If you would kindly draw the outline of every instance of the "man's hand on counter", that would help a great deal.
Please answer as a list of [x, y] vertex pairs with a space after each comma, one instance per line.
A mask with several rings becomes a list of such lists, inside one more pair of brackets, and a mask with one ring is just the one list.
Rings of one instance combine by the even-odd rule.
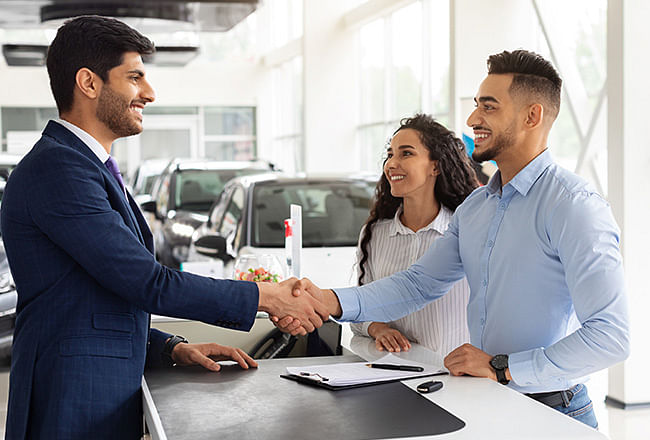
[[241, 349], [227, 346], [223, 346], [215, 343], [193, 344], [180, 343], [175, 346], [172, 352], [172, 358], [175, 363], [179, 365], [201, 365], [205, 368], [212, 371], [218, 371], [222, 368], [216, 361], [231, 360], [236, 362], [244, 369], [251, 367], [257, 367], [258, 363]]
[[[496, 373], [489, 363], [493, 356], [483, 351], [468, 343], [466, 343], [457, 348], [447, 355], [444, 360], [444, 365], [450, 372], [454, 376], [468, 375], [476, 377], [485, 377], [497, 381]], [[506, 376], [508, 380], [512, 380], [509, 370], [506, 368]]]

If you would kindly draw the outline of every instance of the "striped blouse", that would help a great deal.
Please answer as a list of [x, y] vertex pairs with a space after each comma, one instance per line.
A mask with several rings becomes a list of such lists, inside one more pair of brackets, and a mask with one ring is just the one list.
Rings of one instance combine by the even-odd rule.
[[[452, 217], [452, 212], [442, 205], [440, 212], [430, 224], [414, 233], [400, 222], [401, 207], [393, 219], [383, 219], [373, 225], [373, 235], [368, 247], [369, 256], [365, 265], [366, 272], [362, 281], [366, 284], [406, 269], [424, 254], [435, 239], [443, 235]], [[424, 308], [388, 324], [398, 330], [407, 338], [445, 356], [451, 351], [464, 343], [469, 342], [469, 335], [466, 310], [470, 292], [467, 280], [463, 279], [454, 285], [446, 295], [428, 304]], [[357, 335], [368, 336], [368, 328], [371, 322], [351, 324], [352, 332]], [[360, 247], [357, 252], [358, 262], [361, 257]]]

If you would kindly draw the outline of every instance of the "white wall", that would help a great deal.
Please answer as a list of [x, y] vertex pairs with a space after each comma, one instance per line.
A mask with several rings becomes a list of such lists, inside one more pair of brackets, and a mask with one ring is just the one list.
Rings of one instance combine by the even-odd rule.
[[190, 64], [183, 68], [178, 68], [147, 66], [147, 72], [157, 96], [157, 104], [167, 106], [249, 106], [258, 104], [259, 85], [265, 70], [256, 63], [251, 63], [225, 64]]
[[9, 67], [1, 60], [0, 67], [0, 106], [16, 106], [39, 107], [55, 107], [55, 103], [50, 91], [48, 76], [45, 67]]
[[345, 0], [330, 0], [326, 1], [306, 1], [304, 8], [303, 58], [304, 64], [304, 135], [306, 151], [306, 170], [312, 172], [328, 171], [349, 172], [359, 169], [358, 157], [354, 154], [357, 119], [357, 103], [358, 89], [356, 85], [356, 32], [352, 29], [343, 27], [342, 17], [349, 6]]
[[[257, 104], [261, 77], [266, 71], [256, 63], [222, 64], [190, 64], [182, 68], [146, 66], [149, 79], [153, 86], [157, 96], [155, 105], [170, 106], [189, 106], [208, 105], [217, 106], [240, 105], [245, 106]], [[49, 81], [45, 67], [10, 67], [0, 63], [0, 106], [25, 106], [42, 107], [55, 106], [49, 86]]]

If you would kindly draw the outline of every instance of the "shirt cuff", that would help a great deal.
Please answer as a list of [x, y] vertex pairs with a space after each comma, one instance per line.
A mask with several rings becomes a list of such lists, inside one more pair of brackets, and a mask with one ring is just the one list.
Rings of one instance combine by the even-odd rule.
[[358, 294], [358, 289], [354, 287], [349, 288], [332, 289], [338, 299], [342, 312], [341, 317], [336, 319], [338, 321], [356, 321], [360, 313], [360, 304]]
[[540, 383], [534, 371], [534, 352], [540, 349], [535, 349], [526, 351], [510, 354], [508, 358], [508, 368], [513, 381], [518, 385], [522, 387], [539, 385]]
[[516, 385], [523, 387], [543, 387], [544, 391], [562, 390], [571, 387], [571, 382], [567, 379], [567, 375], [562, 373], [554, 363], [548, 359], [544, 348], [538, 348], [530, 350], [516, 353], [509, 355], [509, 370], [512, 378]]

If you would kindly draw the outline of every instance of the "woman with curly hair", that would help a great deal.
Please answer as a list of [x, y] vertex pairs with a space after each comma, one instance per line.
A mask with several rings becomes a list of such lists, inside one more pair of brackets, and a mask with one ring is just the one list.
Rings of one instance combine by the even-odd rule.
[[[422, 256], [435, 239], [443, 235], [456, 208], [479, 185], [463, 143], [450, 131], [427, 115], [418, 114], [400, 121], [400, 126], [393, 134], [383, 167], [383, 174], [376, 187], [375, 203], [360, 235], [358, 252], [360, 285], [368, 283], [406, 269]], [[397, 352], [410, 349], [412, 340], [444, 355], [469, 340], [466, 316], [469, 288], [464, 278], [453, 286], [448, 294], [429, 304], [422, 309], [391, 323], [371, 322], [351, 324], [354, 334], [374, 337], [377, 349]]]

